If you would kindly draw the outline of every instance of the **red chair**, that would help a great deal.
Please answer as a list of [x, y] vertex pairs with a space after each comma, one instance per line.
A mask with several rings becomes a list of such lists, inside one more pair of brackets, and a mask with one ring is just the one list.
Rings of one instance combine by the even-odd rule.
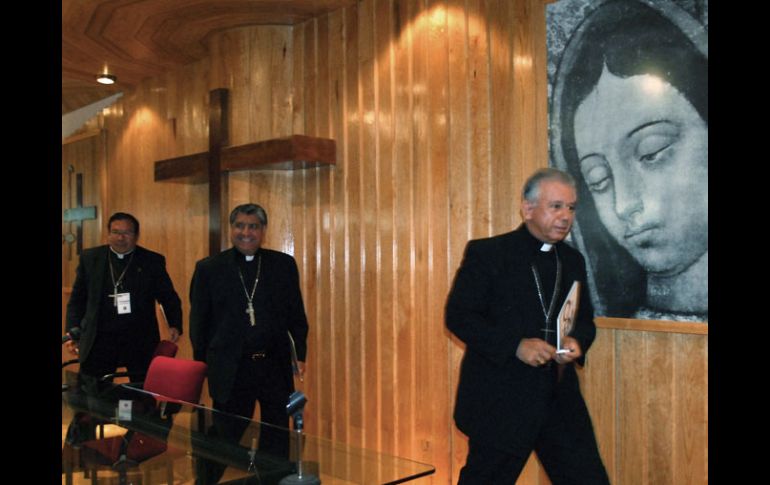
[[178, 346], [173, 342], [169, 340], [161, 340], [155, 350], [153, 357], [161, 356], [172, 357], [172, 358], [176, 356], [178, 350]]
[[[103, 438], [103, 432], [104, 422], [93, 419], [88, 413], [78, 413], [68, 431], [68, 436], [72, 433], [79, 433], [86, 437]], [[169, 340], [161, 340], [157, 346], [153, 354], [153, 359], [158, 356], [173, 357], [177, 354], [178, 348], [177, 344]], [[146, 377], [144, 373], [138, 374], [132, 374], [126, 371], [121, 371], [108, 374], [101, 377], [101, 381], [107, 382], [111, 382], [120, 377], [139, 378], [139, 380]], [[62, 363], [62, 369], [69, 365], [79, 363], [79, 359], [73, 359]], [[65, 383], [62, 386], [62, 392], [67, 391], [70, 385]]]
[[170, 357], [160, 356], [154, 358], [150, 365], [143, 387], [145, 391], [157, 394], [156, 399], [164, 407], [167, 402], [186, 403], [198, 404], [200, 398], [203, 382], [206, 376], [207, 366], [204, 362], [184, 359], [174, 359]]
[[[166, 421], [170, 430], [174, 411], [168, 412], [168, 403], [182, 404], [187, 403], [198, 404], [208, 365], [199, 361], [159, 356], [152, 359], [143, 387], [145, 391], [154, 394], [154, 400], [160, 411], [160, 419]], [[80, 458], [85, 458], [85, 467], [91, 469], [95, 479], [97, 466], [107, 465], [119, 472], [122, 482], [125, 478], [128, 469], [167, 451], [174, 451], [173, 455], [180, 456], [185, 453], [180, 450], [171, 450], [164, 441], [137, 431], [128, 430], [127, 434], [88, 441], [81, 444], [83, 451]], [[167, 460], [169, 477], [169, 483], [173, 483], [173, 469], [171, 465], [172, 459]]]

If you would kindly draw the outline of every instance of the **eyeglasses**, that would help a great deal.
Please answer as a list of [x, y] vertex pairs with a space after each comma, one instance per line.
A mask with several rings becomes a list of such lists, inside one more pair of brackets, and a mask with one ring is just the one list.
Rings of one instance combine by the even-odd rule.
[[126, 231], [114, 230], [110, 230], [109, 234], [113, 236], [131, 236], [135, 235], [135, 231]]

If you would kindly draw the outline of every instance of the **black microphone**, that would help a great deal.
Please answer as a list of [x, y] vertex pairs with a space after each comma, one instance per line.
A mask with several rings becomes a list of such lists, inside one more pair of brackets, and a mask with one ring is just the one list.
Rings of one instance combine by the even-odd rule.
[[79, 327], [72, 327], [69, 332], [62, 337], [62, 344], [66, 343], [66, 342], [71, 340], [75, 341], [79, 341], [81, 332]]

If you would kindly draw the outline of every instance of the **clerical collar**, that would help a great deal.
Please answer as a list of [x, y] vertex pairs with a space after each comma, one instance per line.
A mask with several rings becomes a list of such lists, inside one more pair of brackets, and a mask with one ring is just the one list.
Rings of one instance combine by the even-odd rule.
[[134, 250], [134, 249], [125, 253], [119, 253], [116, 251], [110, 246], [109, 247], [110, 251], [115, 254], [118, 258], [122, 260], [123, 259], [127, 256], [131, 254]]
[[555, 244], [544, 242], [535, 236], [529, 229], [526, 224], [522, 223], [521, 227], [529, 237], [528, 238], [531, 242], [533, 250], [536, 247], [540, 252], [547, 253], [551, 252], [555, 248]]
[[260, 253], [259, 249], [252, 255], [248, 255], [241, 252], [236, 248], [233, 247], [236, 261], [243, 263], [250, 263], [254, 262], [256, 256]]

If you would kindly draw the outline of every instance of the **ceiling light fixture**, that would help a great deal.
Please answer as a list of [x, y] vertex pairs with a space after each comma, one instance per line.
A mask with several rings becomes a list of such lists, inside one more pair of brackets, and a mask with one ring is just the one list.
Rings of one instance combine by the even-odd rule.
[[110, 74], [105, 73], [97, 75], [96, 79], [99, 83], [108, 85], [110, 84], [114, 84], [116, 81], [116, 76]]

